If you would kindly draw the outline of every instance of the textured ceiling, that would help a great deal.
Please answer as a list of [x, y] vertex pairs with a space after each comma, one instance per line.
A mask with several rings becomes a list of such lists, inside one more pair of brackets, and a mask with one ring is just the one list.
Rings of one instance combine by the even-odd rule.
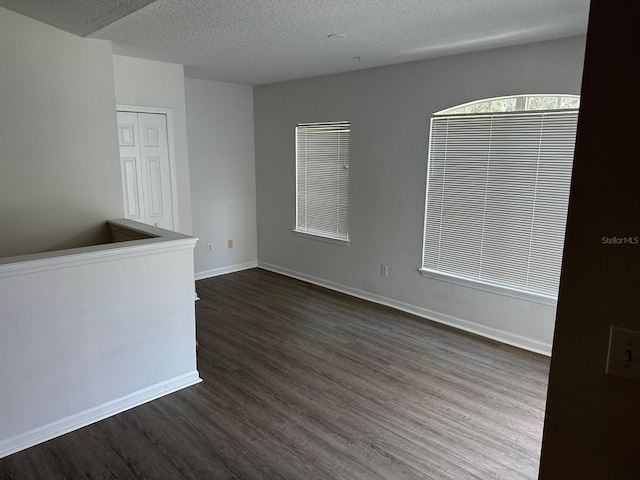
[[127, 15], [157, 0], [0, 0], [0, 6], [51, 25], [79, 36], [86, 36]]
[[[586, 34], [589, 0], [158, 0], [119, 19], [90, 35], [95, 38], [112, 40], [116, 54], [184, 64], [186, 74], [192, 77], [255, 85], [372, 67], [484, 49]], [[74, 2], [38, 0], [0, 0], [0, 3], [50, 5], [43, 11], [56, 10], [53, 6], [66, 3], [107, 4], [103, 0]], [[127, 2], [111, 1], [115, 11], [118, 5], [149, 3], [141, 1]], [[344, 38], [327, 38], [332, 33], [344, 34]], [[56, 18], [64, 15], [50, 13]]]

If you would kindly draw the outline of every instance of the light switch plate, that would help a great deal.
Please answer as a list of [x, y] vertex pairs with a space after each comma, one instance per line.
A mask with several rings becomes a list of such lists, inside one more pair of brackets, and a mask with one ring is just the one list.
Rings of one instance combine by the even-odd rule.
[[633, 381], [640, 382], [640, 332], [613, 326], [611, 326], [610, 331], [609, 348], [606, 371], [607, 374], [628, 379]]

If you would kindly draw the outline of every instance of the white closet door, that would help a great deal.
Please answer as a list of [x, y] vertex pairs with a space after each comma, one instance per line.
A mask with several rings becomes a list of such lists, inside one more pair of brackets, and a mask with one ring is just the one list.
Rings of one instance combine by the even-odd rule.
[[171, 174], [169, 160], [168, 139], [166, 115], [128, 112], [118, 112], [118, 120], [120, 136], [120, 149], [125, 211], [125, 217], [173, 231], [173, 209], [171, 191]]

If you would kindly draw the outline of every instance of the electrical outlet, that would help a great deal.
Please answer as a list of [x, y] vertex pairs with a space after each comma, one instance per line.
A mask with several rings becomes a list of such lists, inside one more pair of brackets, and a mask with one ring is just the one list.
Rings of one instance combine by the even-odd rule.
[[634, 381], [640, 382], [640, 332], [630, 330], [618, 327], [611, 326], [610, 331], [609, 347], [606, 371], [607, 374], [624, 378]]
[[381, 275], [386, 276], [388, 276], [389, 275], [388, 266], [384, 265], [381, 265]]
[[228, 247], [229, 249], [233, 248], [233, 240], [228, 240]]
[[211, 253], [213, 252], [213, 244], [211, 243], [210, 242], [207, 246], [207, 250], [210, 254]]

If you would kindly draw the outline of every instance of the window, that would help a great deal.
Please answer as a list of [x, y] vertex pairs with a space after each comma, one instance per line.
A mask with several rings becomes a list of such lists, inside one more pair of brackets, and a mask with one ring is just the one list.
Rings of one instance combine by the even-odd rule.
[[429, 151], [422, 274], [426, 276], [436, 275], [519, 292], [551, 300], [557, 298], [578, 113], [579, 97], [567, 95], [530, 95], [497, 98], [466, 104], [434, 114], [431, 120], [431, 134]]
[[342, 243], [349, 242], [348, 218], [350, 123], [346, 122], [322, 123], [299, 124], [296, 129], [296, 224], [294, 232], [304, 235], [310, 235]]

